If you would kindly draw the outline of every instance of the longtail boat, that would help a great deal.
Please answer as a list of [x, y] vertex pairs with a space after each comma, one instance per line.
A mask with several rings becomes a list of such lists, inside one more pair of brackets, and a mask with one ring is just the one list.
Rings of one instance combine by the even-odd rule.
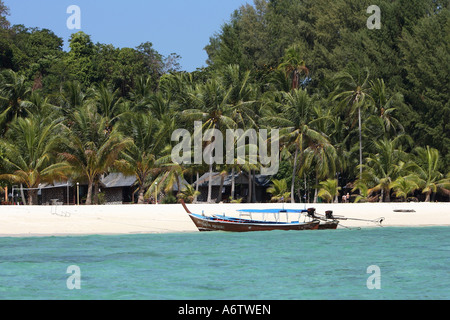
[[[296, 230], [318, 230], [321, 222], [317, 219], [309, 219], [311, 220], [302, 222], [300, 221], [282, 222], [277, 219], [274, 221], [248, 219], [228, 217], [226, 216], [209, 216], [201, 215], [190, 212], [185, 203], [181, 201], [182, 206], [189, 215], [199, 231], [215, 231], [238, 232], [268, 231], [281, 230], [287, 231]], [[288, 210], [275, 210], [259, 210], [257, 212], [268, 213], [289, 213]], [[240, 210], [241, 215], [244, 214], [250, 214], [250, 212], [245, 210]], [[289, 210], [290, 212], [300, 212], [297, 210]], [[253, 213], [257, 211], [253, 210]]]

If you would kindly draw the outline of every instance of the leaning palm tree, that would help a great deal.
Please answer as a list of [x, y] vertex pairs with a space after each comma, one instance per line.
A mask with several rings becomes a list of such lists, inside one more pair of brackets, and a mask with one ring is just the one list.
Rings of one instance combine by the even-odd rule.
[[59, 136], [61, 131], [60, 119], [56, 119], [36, 117], [30, 115], [26, 118], [18, 118], [11, 123], [10, 128], [7, 133], [5, 139], [0, 140], [0, 145], [4, 152], [3, 160], [8, 173], [0, 175], [0, 179], [5, 179], [18, 184], [24, 185], [28, 190], [28, 205], [33, 205], [37, 204], [37, 194], [40, 183], [51, 183], [56, 180], [65, 178], [65, 173], [69, 166], [66, 162], [60, 161], [56, 159], [56, 150], [60, 142]]
[[131, 142], [129, 138], [124, 139], [119, 132], [114, 128], [108, 131], [108, 120], [96, 112], [95, 107], [89, 104], [87, 104], [76, 111], [73, 116], [74, 122], [73, 126], [67, 129], [65, 143], [65, 151], [61, 153], [62, 157], [71, 165], [70, 169], [73, 176], [87, 180], [88, 184], [88, 190], [86, 204], [91, 206], [92, 202], [92, 190], [94, 183], [98, 182], [101, 175], [107, 173], [117, 159], [121, 151], [128, 146]]

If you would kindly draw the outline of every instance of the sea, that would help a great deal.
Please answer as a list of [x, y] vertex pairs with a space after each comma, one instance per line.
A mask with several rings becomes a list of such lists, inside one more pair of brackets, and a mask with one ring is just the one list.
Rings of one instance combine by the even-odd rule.
[[0, 300], [234, 300], [450, 300], [450, 227], [431, 227], [409, 228], [380, 227], [355, 230], [342, 229], [325, 231], [284, 231], [241, 233], [223, 233], [219, 232], [106, 236], [76, 236], [58, 237], [0, 238]]

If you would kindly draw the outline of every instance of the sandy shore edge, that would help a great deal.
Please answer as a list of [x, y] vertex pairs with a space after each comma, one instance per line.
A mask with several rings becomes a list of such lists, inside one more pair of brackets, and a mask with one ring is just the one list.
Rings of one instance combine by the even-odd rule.
[[[180, 205], [107, 205], [105, 206], [60, 206], [56, 207], [48, 206], [0, 206], [0, 237], [27, 237], [109, 235], [174, 233], [187, 232], [198, 232], [195, 226]], [[383, 227], [409, 227], [450, 226], [450, 203], [365, 203], [363, 204], [305, 204], [286, 204], [285, 209], [302, 209], [312, 207], [316, 208], [318, 213], [323, 213], [327, 210], [333, 210], [335, 215], [361, 219], [372, 220], [384, 217]], [[282, 208], [281, 204], [190, 204], [189, 209], [193, 212], [209, 215], [222, 214], [237, 216], [236, 210], [245, 209]], [[375, 227], [375, 223], [348, 220], [340, 222], [344, 226], [352, 228], [358, 227], [365, 228]], [[289, 220], [295, 220], [299, 217], [290, 216]]]

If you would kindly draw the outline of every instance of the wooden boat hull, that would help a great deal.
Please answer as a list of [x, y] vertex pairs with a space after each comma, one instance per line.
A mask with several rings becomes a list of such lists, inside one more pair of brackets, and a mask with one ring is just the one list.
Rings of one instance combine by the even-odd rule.
[[339, 222], [340, 221], [326, 221], [328, 222], [324, 222], [320, 223], [319, 228], [317, 229], [322, 230], [336, 230], [338, 228]]
[[315, 221], [304, 223], [272, 223], [256, 222], [248, 223], [240, 221], [224, 220], [217, 218], [212, 218], [196, 215], [191, 213], [189, 216], [200, 231], [214, 231], [237, 232], [244, 232], [267, 231], [282, 230], [286, 231], [297, 230], [318, 230], [320, 222], [319, 221]]

